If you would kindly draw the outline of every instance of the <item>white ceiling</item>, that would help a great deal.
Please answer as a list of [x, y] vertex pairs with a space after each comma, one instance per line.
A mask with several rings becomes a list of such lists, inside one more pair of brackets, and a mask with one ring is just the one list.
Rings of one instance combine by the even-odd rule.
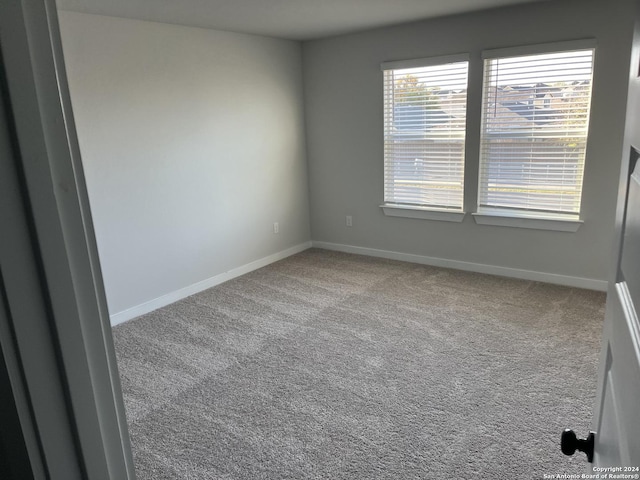
[[263, 35], [296, 40], [307, 40], [429, 18], [501, 6], [543, 0], [56, 0], [60, 9], [113, 16]]

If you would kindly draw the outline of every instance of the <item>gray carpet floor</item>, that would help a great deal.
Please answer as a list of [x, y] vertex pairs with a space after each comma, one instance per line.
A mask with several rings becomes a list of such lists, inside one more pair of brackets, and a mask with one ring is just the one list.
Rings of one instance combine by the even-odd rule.
[[585, 472], [584, 454], [566, 458], [559, 450], [559, 435], [568, 426], [583, 434], [590, 428], [605, 298], [603, 293], [321, 250], [311, 249], [113, 328], [138, 479], [539, 479], [545, 474]]

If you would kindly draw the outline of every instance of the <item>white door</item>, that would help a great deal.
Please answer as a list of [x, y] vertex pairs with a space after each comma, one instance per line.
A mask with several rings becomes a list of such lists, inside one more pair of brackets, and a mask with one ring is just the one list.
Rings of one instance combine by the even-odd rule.
[[640, 156], [640, 80], [639, 76], [640, 36], [637, 24], [632, 55], [632, 64], [623, 155], [623, 161], [616, 228], [619, 249], [615, 279], [610, 284], [608, 295], [598, 382], [598, 388], [593, 423], [594, 436], [593, 473], [600, 474], [620, 473], [630, 475], [617, 478], [638, 478], [640, 465], [640, 324], [638, 318], [640, 306], [640, 164], [637, 160]]
[[594, 471], [598, 473], [600, 467], [623, 467], [635, 467], [632, 473], [640, 473], [640, 431], [640, 325], [637, 314], [640, 303], [640, 163], [635, 160], [640, 154], [634, 149], [631, 165], [634, 169], [629, 177], [622, 249], [616, 282], [609, 291], [601, 360], [598, 397], [594, 418], [595, 439], [594, 458]]

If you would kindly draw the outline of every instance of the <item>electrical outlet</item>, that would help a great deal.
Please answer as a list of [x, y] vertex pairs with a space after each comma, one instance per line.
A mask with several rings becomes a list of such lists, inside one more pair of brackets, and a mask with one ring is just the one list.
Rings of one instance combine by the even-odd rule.
[[346, 226], [348, 227], [352, 227], [353, 225], [353, 223], [352, 216], [348, 215], [350, 216], [346, 216]]
[[273, 232], [274, 234], [278, 234], [279, 232], [279, 224], [278, 222], [274, 222], [273, 227]]

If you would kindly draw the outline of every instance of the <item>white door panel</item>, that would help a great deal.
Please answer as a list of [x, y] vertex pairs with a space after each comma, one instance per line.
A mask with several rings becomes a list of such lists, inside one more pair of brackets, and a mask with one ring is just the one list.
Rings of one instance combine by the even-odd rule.
[[640, 398], [640, 339], [637, 328], [638, 319], [625, 281], [616, 284], [616, 297], [610, 299], [608, 320], [611, 320], [609, 327], [604, 378], [598, 423], [596, 427], [597, 434], [595, 438], [594, 465], [600, 467], [640, 466], [640, 438], [637, 434], [640, 430], [640, 416], [634, 413], [637, 409]]
[[624, 280], [627, 285], [633, 305], [640, 305], [640, 170], [640, 166], [634, 157], [635, 166], [634, 172], [630, 177], [629, 181], [627, 205], [625, 218], [624, 233], [620, 266], [620, 271]]

